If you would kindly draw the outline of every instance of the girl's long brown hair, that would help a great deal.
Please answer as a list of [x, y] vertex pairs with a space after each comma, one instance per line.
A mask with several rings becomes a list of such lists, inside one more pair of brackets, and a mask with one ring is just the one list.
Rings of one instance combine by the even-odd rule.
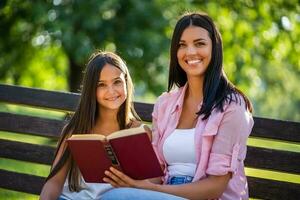
[[[122, 71], [125, 75], [127, 93], [127, 97], [125, 101], [118, 110], [117, 118], [120, 129], [128, 128], [132, 120], [140, 120], [134, 109], [133, 102], [133, 84], [127, 67], [124, 61], [120, 57], [113, 53], [109, 52], [97, 52], [92, 54], [87, 64], [82, 83], [82, 88], [80, 100], [75, 112], [62, 131], [61, 137], [56, 150], [55, 159], [59, 150], [65, 142], [66, 139], [75, 134], [91, 133], [91, 131], [94, 126], [97, 119], [99, 107], [96, 98], [97, 83], [101, 72], [104, 66], [107, 64], [113, 65]], [[56, 164], [52, 166], [50, 174], [46, 179], [46, 181], [53, 177], [66, 163], [70, 158], [71, 164], [68, 175], [69, 187], [70, 191], [80, 191], [80, 173], [78, 168], [72, 157], [70, 156], [70, 152], [68, 148], [66, 148]]]

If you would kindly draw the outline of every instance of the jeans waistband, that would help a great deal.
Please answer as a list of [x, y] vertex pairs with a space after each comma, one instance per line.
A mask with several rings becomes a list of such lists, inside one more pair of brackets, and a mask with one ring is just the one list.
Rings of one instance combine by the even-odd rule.
[[170, 176], [168, 179], [167, 184], [173, 185], [177, 185], [184, 184], [192, 182], [193, 178], [192, 176], [178, 175], [180, 176]]

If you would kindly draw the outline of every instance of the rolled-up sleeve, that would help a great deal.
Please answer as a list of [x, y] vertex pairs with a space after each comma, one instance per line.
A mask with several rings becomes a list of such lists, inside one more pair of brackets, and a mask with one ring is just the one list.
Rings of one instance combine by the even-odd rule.
[[246, 147], [247, 139], [251, 131], [253, 124], [253, 120], [251, 115], [246, 109], [244, 103], [241, 104], [232, 102], [227, 108], [224, 112], [223, 116], [219, 124], [215, 125], [217, 133], [214, 137], [212, 146], [211, 151], [209, 157], [208, 167], [205, 173], [212, 175], [224, 175], [230, 172], [235, 173], [240, 162], [244, 160], [246, 155]]

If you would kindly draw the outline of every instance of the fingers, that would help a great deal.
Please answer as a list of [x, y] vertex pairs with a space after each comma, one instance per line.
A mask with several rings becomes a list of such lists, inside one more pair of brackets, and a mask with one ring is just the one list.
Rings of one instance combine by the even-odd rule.
[[131, 186], [128, 181], [130, 181], [130, 178], [121, 172], [117, 170], [116, 169], [111, 167], [110, 170], [111, 171], [105, 171], [105, 175], [109, 178], [103, 178], [103, 182], [104, 181], [110, 184], [114, 187], [131, 187]]

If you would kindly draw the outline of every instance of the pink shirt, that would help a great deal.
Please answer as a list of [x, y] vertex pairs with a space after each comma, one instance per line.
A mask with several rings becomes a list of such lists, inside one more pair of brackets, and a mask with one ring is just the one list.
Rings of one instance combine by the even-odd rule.
[[[232, 171], [232, 176], [226, 189], [219, 199], [225, 200], [242, 199], [248, 199], [248, 190], [246, 177], [244, 171], [244, 161], [246, 154], [246, 143], [253, 126], [253, 119], [251, 114], [246, 110], [244, 101], [241, 96], [241, 103], [232, 102], [224, 105], [224, 112], [213, 110], [209, 118], [203, 121], [200, 115], [195, 128], [195, 146], [197, 167], [193, 181], [204, 179], [208, 175], [224, 175]], [[157, 155], [161, 163], [166, 166], [166, 162], [163, 155], [163, 146], [165, 139], [176, 129], [180, 117], [187, 84], [177, 90], [162, 94], [158, 99], [154, 107], [153, 115], [153, 145]], [[164, 182], [168, 177], [167, 167], [165, 167], [165, 173]], [[200, 103], [199, 110], [201, 105]]]

